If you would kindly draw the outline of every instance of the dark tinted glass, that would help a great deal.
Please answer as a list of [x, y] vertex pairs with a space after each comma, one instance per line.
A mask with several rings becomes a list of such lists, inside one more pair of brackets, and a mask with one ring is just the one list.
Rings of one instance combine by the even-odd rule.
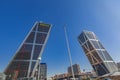
[[109, 55], [107, 51], [103, 51], [103, 55], [105, 56], [105, 60], [112, 60], [111, 56]]
[[31, 69], [32, 72], [34, 68], [36, 62], [32, 62]]
[[37, 60], [39, 56], [40, 52], [42, 48], [42, 46], [40, 45], [35, 45], [34, 53], [33, 58], [35, 60]]
[[[9, 67], [6, 72], [7, 74], [11, 74], [11, 76], [17, 75], [18, 78], [21, 78], [27, 76], [28, 69], [29, 65], [29, 62], [21, 61], [12, 61], [11, 65]], [[18, 74], [18, 75], [15, 73], [16, 71]]]
[[105, 58], [101, 50], [97, 50], [98, 53], [102, 60], [105, 60]]
[[96, 41], [91, 41], [94, 46], [96, 49], [100, 49], [99, 43]]
[[87, 45], [89, 46], [90, 51], [94, 49], [90, 42], [91, 41], [87, 41]]
[[25, 42], [28, 43], [33, 43], [35, 34], [35, 32], [31, 32], [29, 36], [28, 37]]
[[105, 49], [99, 41], [98, 41], [100, 48], [101, 49]]
[[92, 52], [92, 53], [95, 58], [100, 62], [102, 61], [97, 52], [95, 51]]
[[95, 65], [92, 67], [95, 69], [99, 76], [101, 76], [105, 74], [109, 73], [107, 69], [103, 63]]
[[32, 47], [32, 45], [27, 44], [23, 44], [23, 45], [20, 50], [15, 57], [15, 60], [25, 60], [30, 59], [31, 55]]
[[81, 33], [81, 36], [80, 34], [79, 39], [82, 43], [81, 44], [85, 42], [84, 35], [84, 33]]
[[47, 34], [39, 33], [38, 34], [37, 32], [36, 43], [40, 44], [44, 44]]

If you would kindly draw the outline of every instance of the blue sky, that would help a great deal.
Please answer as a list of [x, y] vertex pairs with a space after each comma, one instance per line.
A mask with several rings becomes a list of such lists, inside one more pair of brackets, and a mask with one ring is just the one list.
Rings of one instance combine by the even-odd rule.
[[56, 73], [62, 73], [67, 72], [67, 67], [70, 66], [67, 52], [67, 48], [65, 40], [64, 30], [63, 27], [65, 23], [67, 26], [67, 31], [70, 44], [72, 58], [73, 60], [73, 64], [76, 63], [80, 64], [81, 70], [84, 69], [92, 69], [82, 49], [77, 40], [78, 35], [80, 34], [82, 30], [89, 30], [95, 32], [95, 33], [98, 37], [102, 43], [104, 47], [105, 47], [112, 57], [116, 62], [120, 62], [120, 36], [119, 38], [120, 32], [120, 1], [118, 0], [0, 0], [0, 52], [0, 72], [2, 72], [12, 58], [12, 57], [19, 46], [31, 28], [36, 21], [42, 21], [47, 23], [51, 23], [53, 25], [50, 36], [49, 38], [42, 57], [42, 62], [46, 62], [48, 66], [48, 75], [52, 75]]

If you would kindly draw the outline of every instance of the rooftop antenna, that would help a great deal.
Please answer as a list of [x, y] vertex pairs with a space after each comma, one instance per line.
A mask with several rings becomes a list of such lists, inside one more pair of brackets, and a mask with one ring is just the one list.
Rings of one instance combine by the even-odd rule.
[[74, 71], [73, 70], [72, 61], [70, 49], [68, 38], [66, 30], [66, 26], [65, 24], [64, 29], [65, 35], [67, 46], [69, 59], [71, 68], [73, 80], [75, 80]]

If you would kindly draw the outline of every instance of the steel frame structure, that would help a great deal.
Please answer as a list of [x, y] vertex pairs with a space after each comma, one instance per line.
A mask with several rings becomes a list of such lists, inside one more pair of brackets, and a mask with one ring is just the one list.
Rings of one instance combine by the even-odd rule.
[[[38, 60], [39, 57], [42, 57], [42, 54], [44, 49], [50, 33], [51, 29], [51, 27], [52, 25], [41, 22], [36, 22], [33, 26], [31, 30], [30, 30], [28, 34], [23, 41], [20, 46], [17, 50], [15, 54], [10, 62], [4, 71], [4, 73], [8, 75], [12, 75], [13, 77], [16, 73], [14, 73], [14, 71], [17, 71], [18, 73], [18, 75], [16, 75], [16, 77], [14, 80], [18, 79], [17, 78], [28, 77], [34, 77], [35, 75], [35, 69], [38, 68], [34, 66], [38, 66], [39, 63]], [[13, 74], [13, 73], [15, 74], [13, 75]]]
[[85, 53], [93, 68], [97, 74], [99, 76], [109, 73], [115, 72], [119, 70], [118, 69], [115, 62], [113, 60], [106, 50], [102, 45], [94, 33], [90, 31], [83, 31], [78, 38], [79, 43], [81, 44], [82, 48], [83, 49]]

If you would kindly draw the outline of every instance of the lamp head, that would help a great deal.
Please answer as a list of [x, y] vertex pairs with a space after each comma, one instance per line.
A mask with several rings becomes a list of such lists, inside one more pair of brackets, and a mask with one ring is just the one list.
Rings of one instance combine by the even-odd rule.
[[38, 60], [41, 60], [41, 57], [38, 57]]

